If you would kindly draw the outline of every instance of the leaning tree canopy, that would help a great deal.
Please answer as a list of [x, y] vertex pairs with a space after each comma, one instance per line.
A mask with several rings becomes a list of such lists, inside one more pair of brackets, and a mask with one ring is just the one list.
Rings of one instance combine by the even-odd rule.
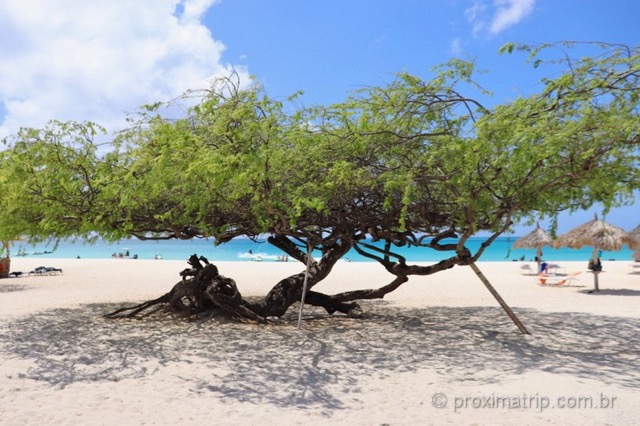
[[[94, 140], [101, 129], [90, 123], [52, 123], [44, 129], [24, 129], [9, 140], [10, 148], [2, 153], [0, 228], [3, 234], [54, 237], [100, 235], [113, 239], [131, 236], [162, 238], [218, 237], [222, 241], [240, 235], [254, 236], [263, 233], [332, 241], [361, 238], [367, 234], [404, 244], [412, 235], [454, 232], [467, 237], [483, 230], [499, 235], [515, 221], [534, 215], [552, 215], [564, 209], [585, 208], [598, 201], [610, 206], [628, 200], [628, 194], [638, 187], [638, 49], [605, 45], [591, 57], [573, 61], [566, 54], [553, 66], [564, 71], [543, 81], [541, 92], [487, 109], [465, 93], [478, 93], [473, 77], [473, 63], [456, 60], [440, 68], [429, 81], [403, 73], [387, 85], [360, 90], [336, 105], [297, 109], [294, 104], [269, 98], [259, 85], [241, 88], [230, 79], [215, 83], [183, 117], [170, 120], [151, 108], [119, 134], [109, 149], [99, 147]], [[539, 59], [548, 47], [508, 46], [504, 50], [528, 50], [533, 66], [545, 67]]]
[[[430, 80], [403, 73], [388, 85], [360, 90], [339, 104], [304, 109], [269, 97], [257, 84], [244, 89], [230, 78], [215, 82], [183, 116], [171, 120], [150, 106], [106, 147], [96, 142], [104, 131], [94, 123], [52, 122], [43, 129], [23, 129], [7, 140], [8, 148], [0, 153], [0, 241], [23, 235], [34, 239], [99, 236], [112, 240], [130, 236], [142, 238], [181, 238], [214, 237], [221, 243], [238, 236], [269, 235], [269, 241], [293, 258], [308, 265], [307, 270], [279, 281], [261, 301], [245, 300], [232, 280], [220, 275], [206, 259], [193, 255], [188, 270], [168, 294], [142, 304], [118, 310], [108, 316], [132, 316], [158, 308], [193, 316], [217, 308], [243, 318], [266, 323], [271, 316], [282, 316], [293, 303], [301, 301], [306, 282], [308, 302], [332, 312], [360, 315], [357, 300], [383, 297], [409, 280], [410, 275], [428, 275], [459, 265], [470, 265], [523, 332], [527, 332], [474, 264], [488, 245], [520, 219], [603, 203], [607, 208], [625, 202], [640, 187], [638, 165], [640, 122], [638, 115], [640, 61], [637, 48], [595, 44], [597, 53], [575, 61], [568, 54], [552, 64], [554, 76], [544, 80], [540, 92], [489, 108], [467, 95], [478, 92], [473, 63], [455, 60], [438, 69]], [[379, 289], [355, 290], [329, 296], [314, 289], [351, 248], [381, 263], [395, 279]], [[407, 243], [449, 252], [445, 259], [431, 265], [410, 265], [392, 249]], [[506, 46], [504, 51], [527, 50], [534, 66], [544, 66], [556, 46]], [[474, 254], [466, 247], [466, 241], [480, 230], [491, 234]], [[319, 247], [323, 253], [317, 261], [306, 254], [303, 243]], [[370, 244], [371, 239], [385, 241], [384, 249]]]

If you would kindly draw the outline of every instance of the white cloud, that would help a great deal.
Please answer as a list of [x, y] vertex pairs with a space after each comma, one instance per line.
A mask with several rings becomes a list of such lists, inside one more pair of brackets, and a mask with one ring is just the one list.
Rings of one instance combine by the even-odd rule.
[[450, 53], [454, 56], [458, 56], [462, 54], [463, 52], [462, 44], [462, 40], [458, 37], [454, 39], [453, 39], [450, 45]]
[[535, 0], [495, 0], [494, 3], [497, 9], [490, 26], [490, 32], [493, 34], [497, 34], [501, 32], [505, 29], [520, 22], [524, 18], [532, 12], [535, 4]]
[[[5, 34], [0, 39], [0, 114], [4, 111], [5, 117], [0, 116], [0, 138], [24, 126], [40, 126], [50, 119], [93, 120], [113, 130], [121, 126], [126, 112], [133, 112], [142, 104], [171, 99], [187, 90], [206, 87], [213, 77], [229, 74], [233, 67], [220, 61], [225, 45], [213, 39], [210, 32], [202, 23], [203, 14], [218, 0], [48, 0], [4, 0], [0, 5], [0, 26]], [[243, 78], [248, 77], [245, 71], [240, 68]]]
[[485, 13], [487, 9], [486, 4], [477, 0], [475, 0], [472, 6], [464, 10], [465, 16], [472, 25], [472, 32], [475, 36], [484, 29], [485, 25], [484, 20], [482, 17]]
[[180, 3], [183, 5], [184, 11], [182, 19], [199, 21], [202, 17], [202, 16], [209, 8], [213, 3], [217, 2], [217, 0], [182, 0]]
[[374, 39], [375, 44], [383, 44], [387, 42], [387, 36], [383, 34], [379, 36]]
[[474, 0], [472, 6], [468, 7], [464, 12], [466, 19], [471, 25], [472, 35], [478, 36], [487, 32], [492, 35], [496, 35], [508, 28], [519, 23], [533, 11], [536, 0], [493, 0], [493, 9], [485, 2], [480, 0]]

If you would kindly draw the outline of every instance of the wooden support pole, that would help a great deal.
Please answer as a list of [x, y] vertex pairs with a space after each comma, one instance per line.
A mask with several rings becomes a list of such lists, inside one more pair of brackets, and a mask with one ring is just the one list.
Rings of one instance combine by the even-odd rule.
[[303, 310], [308, 285], [309, 273], [310, 268], [312, 260], [313, 245], [311, 244], [310, 240], [307, 241], [308, 247], [307, 260], [302, 292], [300, 303], [299, 315], [298, 320], [298, 330], [301, 329]]
[[516, 325], [523, 334], [530, 334], [524, 325], [518, 318], [515, 314], [502, 298], [489, 281], [486, 277], [480, 270], [474, 262], [468, 264], [476, 274], [494, 297], [502, 307], [507, 314]]

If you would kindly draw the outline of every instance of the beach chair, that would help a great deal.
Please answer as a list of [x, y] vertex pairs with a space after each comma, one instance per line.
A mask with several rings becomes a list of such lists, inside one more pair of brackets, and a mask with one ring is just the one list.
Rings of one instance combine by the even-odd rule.
[[575, 280], [577, 280], [577, 276], [581, 274], [581, 271], [577, 271], [569, 274], [564, 275], [542, 274], [537, 275], [536, 280], [539, 285], [544, 286], [567, 286]]

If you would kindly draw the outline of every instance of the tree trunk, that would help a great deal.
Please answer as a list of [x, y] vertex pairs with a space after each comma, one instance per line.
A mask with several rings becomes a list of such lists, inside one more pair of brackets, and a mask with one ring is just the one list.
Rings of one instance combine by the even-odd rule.
[[[139, 318], [160, 311], [176, 314], [190, 318], [211, 311], [222, 311], [239, 320], [245, 320], [263, 323], [268, 321], [267, 317], [280, 317], [286, 313], [290, 306], [301, 300], [302, 295], [305, 272], [293, 275], [278, 282], [262, 301], [251, 303], [244, 300], [237, 288], [235, 281], [219, 274], [216, 266], [209, 263], [205, 258], [192, 255], [188, 261], [192, 267], [180, 272], [184, 279], [175, 285], [170, 292], [156, 299], [132, 306], [122, 308], [105, 315], [105, 318]], [[319, 262], [314, 260], [310, 262], [308, 285], [308, 290], [325, 278], [331, 271], [336, 262], [349, 251], [351, 245], [345, 241], [327, 248]], [[340, 312], [353, 316], [358, 316], [361, 308], [355, 303], [344, 303], [321, 294], [307, 291], [308, 304], [324, 307], [329, 313]], [[294, 258], [306, 262], [308, 256], [286, 237], [272, 237], [269, 241]]]
[[[282, 280], [276, 284], [263, 300], [253, 305], [251, 309], [263, 317], [281, 317], [292, 304], [301, 300], [305, 271]], [[352, 246], [346, 242], [340, 242], [327, 249], [319, 262], [312, 259], [310, 263], [307, 288], [310, 289], [329, 275], [336, 262], [342, 258]], [[302, 251], [286, 237], [270, 237], [268, 241], [292, 257], [306, 265], [308, 254]], [[307, 303], [323, 307], [332, 313], [336, 311], [343, 312], [347, 307], [339, 305], [334, 306], [329, 302], [312, 297], [311, 299], [306, 299]], [[308, 291], [307, 296], [312, 293]]]

